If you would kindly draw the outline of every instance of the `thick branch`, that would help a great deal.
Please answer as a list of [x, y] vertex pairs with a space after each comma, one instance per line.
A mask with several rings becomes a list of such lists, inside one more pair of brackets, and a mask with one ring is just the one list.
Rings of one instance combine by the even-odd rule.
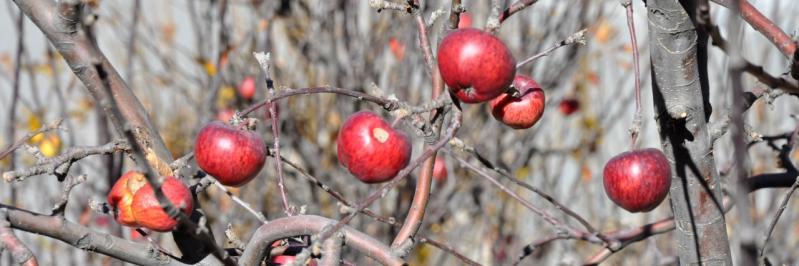
[[[258, 265], [266, 255], [270, 246], [274, 241], [285, 238], [297, 236], [317, 234], [327, 227], [331, 226], [337, 223], [338, 221], [318, 216], [308, 215], [297, 215], [278, 219], [263, 225], [255, 232], [246, 246], [244, 253], [240, 259], [238, 264], [245, 265]], [[340, 230], [344, 235], [344, 240], [345, 244], [359, 250], [362, 254], [370, 257], [385, 265], [403, 265], [404, 263], [400, 258], [394, 255], [389, 247], [370, 236], [348, 226], [342, 226]]]
[[[13, 228], [54, 238], [76, 247], [105, 255], [124, 261], [141, 265], [187, 265], [159, 251], [155, 247], [122, 239], [108, 234], [96, 232], [77, 224], [71, 222], [60, 216], [49, 216], [16, 209], [5, 205], [0, 205], [0, 209], [7, 210], [9, 221]], [[209, 262], [202, 262], [199, 264], [210, 265], [215, 265]]]

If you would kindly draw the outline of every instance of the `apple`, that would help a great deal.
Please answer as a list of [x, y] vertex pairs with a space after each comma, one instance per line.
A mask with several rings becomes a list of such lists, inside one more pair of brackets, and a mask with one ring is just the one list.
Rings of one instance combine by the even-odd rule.
[[460, 14], [460, 16], [458, 26], [458, 28], [468, 28], [472, 27], [472, 18], [471, 14], [467, 12], [464, 12]]
[[[288, 241], [287, 248], [282, 255], [278, 255], [270, 257], [269, 261], [268, 266], [289, 265], [296, 261], [296, 255], [303, 250], [302, 249], [308, 247], [300, 242], [294, 241], [289, 239]], [[279, 240], [272, 243], [271, 247], [280, 247], [283, 242]], [[316, 266], [316, 259], [312, 259], [307, 263], [302, 265]]]
[[237, 128], [219, 121], [212, 121], [202, 128], [196, 137], [194, 150], [196, 162], [201, 169], [218, 180], [222, 184], [229, 186], [241, 186], [254, 178], [261, 170], [265, 162], [267, 151], [263, 139], [256, 133], [241, 127]]
[[376, 183], [388, 181], [397, 174], [400, 170], [408, 165], [412, 149], [408, 136], [402, 132], [394, 129], [382, 118], [376, 114], [366, 111], [362, 111], [354, 114], [347, 119], [340, 130], [337, 139], [337, 153], [340, 163], [344, 166], [358, 179], [366, 183]]
[[473, 28], [464, 28], [452, 31], [440, 43], [437, 56], [441, 77], [452, 92], [464, 103], [475, 103], [484, 102], [494, 98], [506, 91], [513, 81], [516, 71], [515, 60], [510, 51], [501, 40], [489, 33]]
[[524, 129], [532, 127], [542, 116], [545, 108], [545, 94], [540, 85], [533, 79], [524, 75], [518, 75], [514, 78], [513, 85], [519, 92], [519, 97], [514, 97], [508, 94], [502, 94], [489, 102], [491, 112], [495, 119], [515, 129]]
[[239, 95], [245, 100], [248, 101], [252, 100], [256, 92], [256, 85], [255, 80], [252, 76], [248, 76], [244, 78], [244, 80], [239, 84], [238, 91]]
[[126, 226], [137, 227], [138, 225], [131, 209], [131, 205], [135, 194], [145, 181], [145, 177], [140, 173], [133, 171], [129, 171], [119, 178], [112, 187], [107, 197], [108, 202], [112, 209], [115, 219], [121, 224]]
[[[146, 183], [135, 193], [131, 207], [133, 215], [140, 226], [155, 231], [162, 232], [166, 232], [174, 230], [178, 223], [178, 221], [170, 217], [163, 209], [158, 200], [153, 188], [149, 183]], [[192, 195], [189, 189], [185, 184], [175, 177], [168, 176], [163, 179], [161, 190], [170, 202], [188, 216], [193, 212], [193, 200]]]
[[448, 173], [445, 162], [443, 156], [437, 156], [437, 157], [434, 164], [433, 171], [433, 178], [438, 182], [445, 182], [447, 179]]
[[605, 191], [609, 198], [619, 206], [630, 212], [648, 212], [658, 206], [665, 198], [669, 191], [671, 182], [671, 173], [669, 161], [660, 150], [652, 148], [625, 152], [614, 157], [606, 163], [603, 173], [603, 180]]
[[566, 98], [561, 101], [559, 105], [559, 110], [563, 115], [568, 116], [579, 110], [580, 105], [578, 100], [574, 98]]

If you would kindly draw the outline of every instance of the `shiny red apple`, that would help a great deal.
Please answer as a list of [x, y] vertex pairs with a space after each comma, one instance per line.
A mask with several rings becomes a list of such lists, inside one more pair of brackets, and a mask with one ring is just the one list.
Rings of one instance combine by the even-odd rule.
[[625, 152], [614, 157], [605, 165], [603, 178], [605, 191], [609, 198], [619, 206], [630, 212], [645, 212], [650, 211], [659, 205], [665, 198], [669, 191], [671, 182], [671, 173], [669, 161], [660, 150], [652, 148]]
[[244, 78], [244, 80], [239, 84], [238, 91], [239, 94], [244, 100], [248, 101], [252, 100], [256, 92], [257, 88], [256, 83], [254, 78], [250, 76], [248, 76]]
[[403, 168], [408, 165], [412, 150], [410, 140], [406, 134], [393, 128], [381, 117], [376, 114], [366, 111], [361, 111], [350, 116], [343, 125], [337, 137], [337, 154], [340, 162], [358, 179], [366, 183], [376, 183], [388, 181], [393, 177]]
[[561, 101], [559, 105], [559, 110], [563, 115], [568, 116], [579, 110], [580, 105], [578, 100], [574, 98], [566, 98]]
[[[178, 223], [178, 221], [169, 217], [160, 204], [150, 183], [145, 183], [135, 194], [131, 208], [134, 216], [137, 222], [140, 226], [154, 231], [165, 232], [174, 230]], [[192, 195], [188, 187], [177, 178], [169, 176], [164, 178], [161, 189], [169, 201], [187, 215], [191, 214], [193, 210], [193, 200]]]
[[195, 141], [194, 153], [197, 164], [204, 171], [215, 178], [221, 183], [228, 186], [241, 186], [255, 177], [261, 170], [265, 162], [267, 151], [263, 139], [255, 132], [243, 128], [239, 128], [217, 121], [209, 123], [201, 129]]
[[443, 80], [453, 93], [464, 103], [477, 103], [487, 101], [496, 97], [506, 91], [513, 81], [516, 71], [515, 60], [510, 51], [501, 40], [489, 33], [473, 28], [465, 28], [452, 31], [442, 40], [439, 47], [437, 58], [441, 76]]
[[524, 75], [517, 75], [514, 80], [513, 85], [519, 93], [519, 97], [514, 97], [508, 94], [502, 94], [490, 101], [491, 112], [495, 119], [515, 129], [524, 129], [532, 127], [542, 116], [545, 108], [545, 94], [540, 85], [533, 79]]
[[444, 156], [438, 156], [435, 160], [433, 171], [433, 178], [438, 182], [443, 182], [447, 180], [448, 174], [445, 161], [443, 157]]

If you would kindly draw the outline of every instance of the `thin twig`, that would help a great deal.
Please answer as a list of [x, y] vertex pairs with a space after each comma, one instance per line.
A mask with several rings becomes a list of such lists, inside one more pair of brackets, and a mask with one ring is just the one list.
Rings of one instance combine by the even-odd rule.
[[[293, 168], [315, 185], [333, 197], [346, 207], [347, 212], [353, 211], [355, 205], [347, 200], [345, 197], [338, 192], [332, 189], [327, 185], [323, 183], [317, 178], [310, 174], [296, 163], [293, 162], [282, 156], [281, 157], [281, 161]], [[362, 213], [379, 221], [397, 228], [403, 224], [396, 221], [395, 217], [384, 217], [374, 212], [368, 208], [363, 208]], [[269, 156], [274, 157], [275, 155], [269, 152]]]
[[586, 38], [585, 34], [587, 33], [587, 29], [583, 29], [562, 40], [555, 45], [549, 48], [518, 63], [516, 66], [517, 69], [527, 64], [540, 58], [548, 55], [557, 49], [565, 46], [574, 44], [585, 45], [586, 43]]
[[631, 137], [631, 150], [635, 150], [637, 146], [637, 142], [642, 122], [641, 105], [641, 87], [640, 78], [639, 55], [638, 47], [633, 15], [633, 6], [630, 0], [620, 0], [622, 5], [626, 10], [627, 25], [631, 40], [631, 44], [633, 52], [634, 78], [635, 88], [634, 86], [635, 96], [635, 113], [633, 119], [633, 126], [629, 129]]
[[51, 215], [58, 215], [63, 216], [66, 209], [70, 194], [73, 188], [78, 185], [86, 181], [88, 175], [82, 174], [77, 176], [68, 176], [65, 180], [62, 185], [62, 194], [60, 199], [53, 207]]
[[511, 16], [516, 13], [536, 3], [539, 0], [518, 0], [512, 4], [500, 14], [499, 19], [499, 23], [501, 24]]
[[[766, 248], [768, 243], [771, 238], [773, 231], [779, 219], [786, 208], [792, 196], [795, 191], [799, 186], [799, 175], [796, 174], [796, 168], [792, 163], [789, 158], [785, 163], [783, 159], [783, 164], [787, 163], [786, 167], [793, 170], [795, 180], [788, 191], [783, 194], [782, 200], [768, 228], [764, 237], [763, 245], [761, 247], [759, 253], [762, 257]], [[781, 155], [787, 157], [791, 152], [795, 143], [795, 139], [797, 138], [797, 134], [799, 134], [799, 126], [797, 126], [790, 137], [788, 143], [783, 146], [783, 151], [781, 151]]]
[[423, 238], [419, 240], [419, 243], [424, 243], [429, 244], [446, 252], [454, 256], [462, 262], [466, 264], [466, 265], [470, 265], [475, 266], [480, 264], [468, 258], [456, 250], [445, 243], [440, 242], [429, 238]]
[[[587, 240], [593, 243], [605, 243], [604, 241], [593, 235], [588, 234], [576, 229], [551, 215], [523, 198], [515, 192], [502, 184], [496, 179], [481, 169], [461, 158], [457, 156], [450, 156], [455, 159], [463, 166], [473, 171], [482, 177], [486, 179], [527, 208], [543, 218], [547, 222], [553, 226], [557, 231], [574, 236], [578, 236]], [[450, 149], [447, 148], [442, 150], [445, 153], [453, 155]]]
[[[270, 53], [254, 52], [253, 54], [260, 65], [266, 77], [266, 83], [268, 90], [269, 97], [275, 97], [276, 93], [270, 74]], [[276, 109], [277, 104], [266, 105], [271, 116], [272, 130], [274, 141], [273, 147], [277, 158], [280, 158], [280, 142], [279, 115]], [[293, 215], [294, 213], [291, 208], [286, 191], [282, 166], [279, 160], [275, 160], [275, 165], [278, 176], [278, 186], [282, 200], [284, 213], [289, 216]]]
[[49, 124], [45, 125], [34, 131], [28, 133], [24, 136], [19, 139], [12, 144], [1, 151], [0, 152], [0, 160], [4, 159], [7, 155], [11, 153], [27, 142], [31, 138], [39, 134], [54, 130], [59, 128], [63, 119], [59, 119]]
[[235, 202], [244, 208], [249, 212], [253, 214], [261, 223], [267, 223], [268, 221], [261, 212], [257, 211], [248, 203], [236, 196], [231, 192], [222, 184], [214, 179], [212, 181], [217, 188], [221, 190], [229, 197]]
[[44, 159], [37, 164], [29, 168], [10, 171], [3, 173], [3, 179], [7, 182], [18, 182], [23, 180], [27, 177], [44, 174], [54, 174], [60, 176], [66, 175], [70, 167], [74, 162], [91, 155], [109, 154], [112, 153], [126, 151], [130, 149], [129, 144], [123, 140], [119, 139], [100, 146], [86, 147], [73, 147], [61, 154], [55, 157]]

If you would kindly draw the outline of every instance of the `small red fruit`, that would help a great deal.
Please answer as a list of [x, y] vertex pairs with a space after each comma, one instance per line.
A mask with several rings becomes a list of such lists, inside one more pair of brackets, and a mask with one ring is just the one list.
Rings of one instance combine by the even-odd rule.
[[[282, 255], [277, 255], [270, 258], [267, 264], [269, 266], [288, 265], [296, 261], [296, 255], [301, 252], [303, 248], [307, 248], [307, 246], [297, 242], [288, 239], [289, 244], [287, 245], [286, 249]], [[303, 265], [313, 266], [317, 265], [315, 259], [312, 259]], [[272, 243], [271, 247], [280, 247], [283, 242], [279, 240]]]
[[515, 129], [524, 129], [532, 127], [542, 116], [544, 112], [545, 102], [545, 95], [539, 84], [530, 77], [522, 75], [517, 75], [513, 83], [514, 87], [518, 90], [520, 96], [515, 98], [507, 94], [502, 94], [490, 101], [490, 106], [492, 114], [497, 120]]
[[238, 88], [238, 92], [239, 94], [244, 100], [249, 101], [253, 98], [256, 92], [256, 85], [255, 80], [252, 76], [248, 76], [244, 78], [244, 79], [241, 83]]
[[194, 153], [197, 164], [204, 171], [215, 178], [221, 183], [228, 186], [240, 186], [251, 180], [261, 171], [266, 159], [266, 147], [264, 141], [257, 133], [244, 129], [239, 129], [218, 121], [213, 121], [201, 129], [195, 141]]
[[442, 156], [438, 156], [435, 160], [433, 171], [433, 178], [438, 182], [443, 182], [447, 180], [448, 172], [446, 166], [445, 160]]
[[412, 149], [409, 138], [402, 132], [394, 129], [384, 120], [379, 116], [370, 112], [362, 111], [352, 115], [343, 125], [337, 138], [337, 153], [340, 163], [344, 166], [358, 179], [366, 183], [377, 183], [389, 180], [397, 174], [400, 170], [408, 165]]
[[145, 177], [140, 173], [133, 171], [131, 171], [126, 173], [116, 181], [109, 193], [107, 199], [109, 204], [112, 208], [115, 219], [122, 225], [134, 227], [139, 226], [132, 212], [131, 207], [135, 194], [145, 181]]
[[568, 116], [579, 110], [579, 102], [577, 99], [573, 98], [566, 98], [561, 101], [559, 105], [559, 111], [566, 116]]
[[614, 157], [605, 165], [603, 181], [606, 193], [611, 200], [621, 207], [630, 212], [645, 212], [650, 211], [656, 207], [664, 200], [670, 189], [671, 179], [670, 165], [664, 154], [659, 149], [650, 148], [646, 149], [625, 152]]
[[486, 101], [494, 98], [506, 91], [513, 81], [516, 71], [515, 60], [510, 51], [501, 40], [489, 33], [473, 28], [466, 28], [453, 31], [442, 40], [437, 55], [440, 73], [443, 80], [463, 103], [477, 103]]
[[460, 16], [458, 26], [458, 28], [468, 28], [472, 27], [472, 17], [470, 13], [464, 12], [460, 14]]
[[[177, 225], [177, 220], [170, 218], [158, 201], [152, 186], [148, 182], [135, 193], [131, 208], [134, 216], [139, 225], [154, 231], [165, 232], [173, 230]], [[175, 177], [165, 177], [161, 187], [161, 189], [169, 201], [176, 207], [180, 208], [186, 215], [190, 215], [193, 210], [193, 199], [190, 191], [186, 185]]]

